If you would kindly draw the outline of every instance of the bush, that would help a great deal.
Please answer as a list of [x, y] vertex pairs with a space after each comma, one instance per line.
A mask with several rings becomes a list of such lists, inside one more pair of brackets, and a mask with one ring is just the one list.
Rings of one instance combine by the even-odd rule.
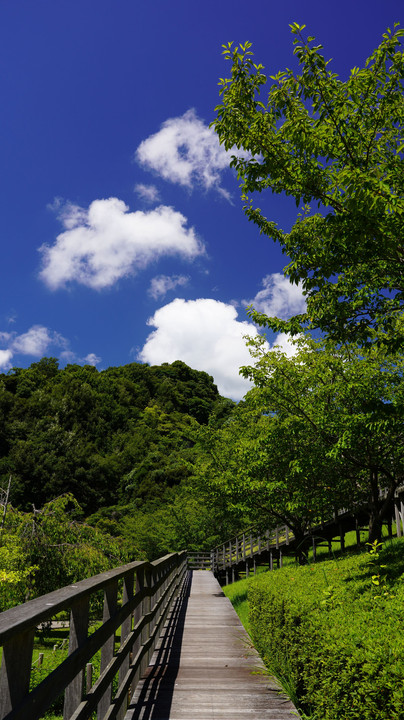
[[[252, 636], [270, 671], [278, 676], [296, 703], [314, 720], [398, 720], [403, 718], [404, 696], [404, 639], [400, 629], [404, 614], [403, 542], [399, 541], [396, 545], [381, 553], [381, 563], [367, 554], [321, 563], [303, 568], [290, 567], [258, 577], [250, 583], [249, 594], [250, 613], [249, 617]], [[388, 558], [388, 570], [383, 569], [383, 561]]]

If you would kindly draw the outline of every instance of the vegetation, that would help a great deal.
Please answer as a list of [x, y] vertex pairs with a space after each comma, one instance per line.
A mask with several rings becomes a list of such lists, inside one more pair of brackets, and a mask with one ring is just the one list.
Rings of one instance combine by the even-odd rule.
[[304, 567], [289, 566], [275, 572], [262, 574], [249, 582], [248, 591], [250, 632], [270, 671], [279, 677], [298, 705], [313, 720], [344, 720], [348, 718], [366, 720], [399, 720], [402, 716], [402, 706], [404, 698], [404, 674], [401, 660], [404, 650], [399, 628], [403, 620], [404, 583], [403, 539], [379, 551], [379, 546], [373, 544], [373, 552], [327, 561]]
[[3, 539], [3, 545], [0, 549], [0, 607], [1, 611], [32, 598], [73, 583], [80, 579], [108, 570], [127, 561], [128, 554], [121, 541], [85, 523], [79, 521], [74, 517], [80, 510], [77, 502], [72, 495], [66, 494], [44, 505], [43, 510], [26, 513], [9, 508]]
[[9, 498], [3, 492], [2, 507], [7, 509], [0, 539], [0, 609], [133, 559], [152, 559], [174, 550], [208, 548], [232, 534], [239, 519], [227, 514], [223, 503], [215, 504], [206, 494], [197, 477], [202, 451], [197, 442], [198, 429], [209, 421], [213, 427], [220, 426], [235, 406], [233, 402], [220, 396], [211, 376], [191, 369], [180, 361], [156, 367], [133, 364], [100, 372], [89, 366], [68, 365], [63, 371], [54, 358], [45, 358], [26, 369], [17, 368], [0, 376], [0, 486], [7, 487], [11, 476]]
[[301, 541], [311, 527], [332, 516], [335, 507], [369, 506], [369, 540], [380, 539], [383, 519], [390, 513], [395, 490], [404, 480], [404, 447], [403, 404], [404, 398], [403, 357], [397, 354], [393, 355], [376, 346], [360, 350], [354, 345], [331, 346], [329, 342], [315, 341], [306, 336], [296, 340], [296, 354], [290, 358], [277, 349], [268, 351], [262, 338], [250, 341], [256, 365], [242, 369], [243, 374], [253, 380], [255, 386], [221, 428], [202, 428], [201, 434], [211, 459], [204, 467], [206, 480], [217, 495], [224, 493], [229, 503], [268, 525], [287, 524]]
[[[224, 55], [232, 64], [232, 78], [221, 80], [222, 101], [214, 125], [224, 147], [242, 150], [231, 160], [240, 178], [245, 214], [291, 258], [284, 274], [294, 283], [302, 283], [308, 311], [289, 320], [269, 317], [250, 308], [249, 315], [257, 324], [294, 335], [295, 355], [268, 348], [264, 336], [249, 341], [253, 363], [240, 371], [255, 385], [238, 406], [219, 395], [211, 377], [177, 362], [156, 367], [132, 364], [99, 372], [94, 367], [69, 365], [62, 371], [53, 357], [0, 376], [0, 484], [5, 488], [11, 475], [10, 501], [0, 535], [0, 609], [132, 559], [153, 558], [171, 551], [209, 549], [253, 522], [266, 527], [286, 523], [299, 541], [317, 523], [330, 517], [337, 507], [369, 507], [369, 553], [300, 568], [289, 566], [229, 590], [268, 665], [313, 720], [398, 720], [402, 715], [404, 677], [400, 661], [404, 648], [398, 628], [403, 618], [403, 541], [379, 551], [382, 525], [398, 487], [404, 483], [403, 276], [403, 101], [404, 56], [401, 50], [402, 29], [388, 30], [363, 69], [354, 68], [346, 82], [331, 72], [313, 38], [303, 39], [304, 26], [291, 25], [300, 74], [287, 70], [273, 77], [266, 104], [258, 98], [268, 80], [261, 65], [254, 64], [250, 43], [224, 46]], [[267, 190], [292, 196], [301, 208], [290, 232], [284, 232], [254, 204], [253, 194]]]
[[[221, 142], [235, 153], [231, 163], [240, 178], [245, 214], [264, 234], [278, 242], [291, 261], [284, 271], [293, 283], [301, 282], [307, 298], [307, 312], [288, 321], [271, 318], [251, 310], [250, 315], [259, 324], [296, 334], [303, 329], [319, 328], [337, 342], [354, 339], [363, 344], [374, 340], [374, 330], [394, 348], [403, 342], [402, 313], [404, 308], [403, 259], [404, 177], [403, 138], [404, 104], [403, 90], [404, 60], [401, 43], [404, 31], [396, 27], [383, 33], [382, 41], [362, 68], [355, 67], [347, 80], [341, 80], [321, 54], [322, 45], [313, 45], [315, 38], [303, 36], [304, 26], [294, 22], [291, 26], [300, 73], [289, 69], [267, 78], [260, 63], [255, 65], [250, 42], [233, 48], [233, 42], [223, 46], [225, 59], [231, 62], [231, 78], [220, 79], [222, 103], [217, 107], [217, 117], [213, 124]], [[254, 204], [254, 194], [268, 189], [277, 194], [284, 193], [295, 199], [299, 214], [290, 232], [284, 232]], [[261, 96], [268, 81], [270, 85], [267, 100]]]

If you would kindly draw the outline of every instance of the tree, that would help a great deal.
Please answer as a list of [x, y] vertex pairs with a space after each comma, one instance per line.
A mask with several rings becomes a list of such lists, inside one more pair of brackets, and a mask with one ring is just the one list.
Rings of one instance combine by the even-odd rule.
[[[286, 508], [293, 509], [307, 527], [310, 518], [317, 522], [335, 507], [354, 507], [356, 503], [369, 506], [369, 540], [380, 539], [382, 522], [390, 510], [396, 488], [404, 481], [404, 427], [402, 422], [404, 398], [404, 359], [400, 355], [393, 356], [380, 347], [359, 350], [356, 345], [330, 346], [330, 342], [301, 338], [297, 342], [296, 356], [288, 357], [278, 350], [267, 351], [262, 339], [251, 340], [256, 366], [241, 369], [243, 374], [253, 380], [256, 386], [247, 396], [247, 403], [261, 413], [264, 430], [253, 449], [255, 473], [261, 467], [261, 481], [270, 485], [275, 509], [281, 507], [286, 521]], [[278, 486], [282, 490], [277, 498]]]
[[[289, 68], [272, 77], [267, 102], [260, 101], [260, 94], [268, 81], [261, 64], [254, 64], [249, 42], [234, 48], [232, 42], [224, 46], [224, 57], [232, 63], [231, 79], [220, 79], [222, 103], [216, 108], [217, 118], [212, 124], [226, 149], [235, 149], [231, 164], [238, 172], [246, 216], [258, 226], [261, 232], [279, 242], [291, 261], [284, 271], [293, 283], [301, 281], [307, 300], [307, 312], [284, 322], [250, 310], [249, 314], [258, 324], [295, 334], [306, 328], [319, 328], [338, 342], [354, 338], [363, 344], [374, 341], [374, 329], [394, 347], [403, 342], [404, 276], [404, 180], [403, 137], [404, 103], [403, 93], [404, 55], [401, 49], [402, 29], [388, 30], [362, 69], [354, 68], [345, 82], [331, 71], [313, 37], [303, 38], [303, 27], [293, 22], [294, 52], [301, 69], [300, 75]], [[268, 189], [277, 194], [285, 193], [295, 199], [297, 208], [303, 205], [290, 232], [284, 232], [254, 204], [253, 194]]]
[[256, 384], [222, 428], [203, 427], [199, 430], [201, 441], [207, 453], [207, 459], [200, 469], [214, 499], [226, 500], [231, 512], [248, 515], [252, 521], [269, 526], [286, 523], [293, 531], [300, 549], [304, 552], [304, 537], [312, 527], [332, 517], [335, 510], [342, 507], [354, 509], [356, 505], [369, 508], [369, 541], [380, 538], [383, 520], [390, 511], [395, 490], [404, 481], [404, 427], [402, 422], [404, 398], [403, 357], [393, 357], [377, 346], [361, 352], [355, 345], [330, 348], [330, 342], [314, 341], [308, 337], [296, 340], [296, 355], [289, 357], [279, 350], [268, 351], [263, 337], [250, 340], [255, 366], [242, 368], [242, 374]]

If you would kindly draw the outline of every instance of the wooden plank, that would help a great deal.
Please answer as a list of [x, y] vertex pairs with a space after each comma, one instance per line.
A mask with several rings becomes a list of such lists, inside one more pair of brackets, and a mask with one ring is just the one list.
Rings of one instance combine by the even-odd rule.
[[17, 635], [3, 646], [3, 651], [0, 676], [0, 717], [3, 718], [22, 701], [29, 691], [30, 670], [31, 668], [34, 637], [34, 630], [30, 630]]
[[[70, 617], [69, 655], [72, 655], [77, 649], [85, 644], [87, 640], [89, 616], [89, 599], [87, 595], [86, 597], [81, 597], [72, 605]], [[84, 667], [81, 667], [75, 678], [67, 687], [65, 692], [63, 716], [64, 720], [68, 720], [82, 700], [84, 688]]]
[[125, 720], [145, 720], [151, 717], [155, 720], [211, 720], [221, 718], [225, 720], [291, 720], [299, 717], [291, 701], [283, 694], [277, 681], [266, 673], [264, 666], [234, 610], [211, 572], [203, 571], [190, 572], [189, 585], [178, 599], [169, 615], [163, 635], [125, 715]]

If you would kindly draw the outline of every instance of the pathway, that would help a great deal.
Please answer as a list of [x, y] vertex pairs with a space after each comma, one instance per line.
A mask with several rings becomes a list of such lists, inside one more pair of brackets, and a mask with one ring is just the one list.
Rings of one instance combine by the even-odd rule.
[[125, 720], [290, 720], [300, 717], [291, 701], [282, 693], [275, 679], [265, 674], [263, 665], [229, 600], [224, 595], [220, 586], [210, 571], [194, 571], [189, 574], [189, 578], [169, 617], [164, 635], [159, 643], [144, 677], [138, 685], [131, 704], [125, 716]]

